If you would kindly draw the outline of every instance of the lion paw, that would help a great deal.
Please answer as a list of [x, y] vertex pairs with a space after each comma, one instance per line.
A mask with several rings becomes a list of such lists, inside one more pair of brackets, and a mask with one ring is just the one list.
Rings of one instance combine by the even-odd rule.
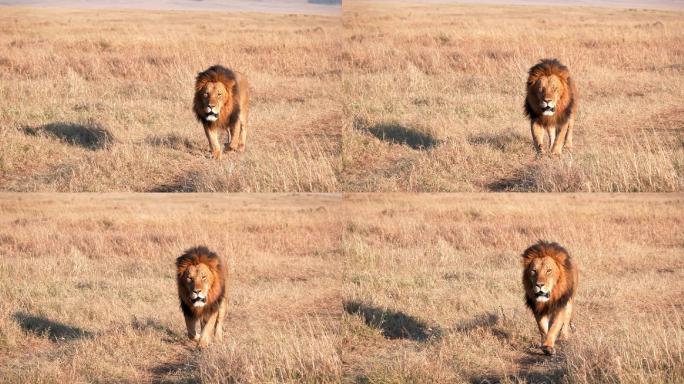
[[222, 152], [219, 150], [215, 150], [213, 151], [212, 152], [212, 156], [213, 158], [218, 160], [221, 159], [222, 155]]
[[551, 356], [555, 354], [555, 350], [554, 346], [546, 345], [542, 345], [541, 350], [547, 355]]

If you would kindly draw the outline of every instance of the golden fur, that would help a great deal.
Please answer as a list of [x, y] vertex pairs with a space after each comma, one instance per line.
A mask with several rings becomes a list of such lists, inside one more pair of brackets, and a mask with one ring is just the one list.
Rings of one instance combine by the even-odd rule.
[[523, 260], [523, 271], [522, 282], [524, 287], [526, 303], [533, 313], [537, 322], [541, 337], [542, 348], [546, 354], [555, 354], [555, 342], [559, 334], [564, 338], [568, 337], [572, 313], [574, 299], [578, 283], [578, 271], [568, 252], [560, 244], [540, 241], [525, 250], [522, 256]]
[[222, 155], [222, 149], [218, 137], [220, 131], [225, 131], [228, 138], [226, 146], [228, 151], [244, 151], [246, 142], [246, 128], [249, 106], [249, 86], [245, 77], [241, 74], [219, 65], [215, 65], [198, 74], [196, 80], [193, 107], [196, 117], [203, 125], [213, 157], [219, 159]]
[[555, 59], [545, 59], [530, 68], [527, 83], [527, 93], [525, 101], [525, 114], [530, 118], [533, 141], [536, 150], [540, 154], [545, 153], [544, 133], [547, 133], [552, 154], [560, 155], [563, 148], [571, 149], [574, 122], [577, 109], [577, 90], [568, 68]]
[[[226, 271], [219, 257], [205, 247], [197, 247], [188, 250], [176, 260], [177, 286], [180, 305], [184, 315], [189, 339], [200, 341], [198, 346], [203, 347], [209, 344], [215, 335], [218, 340], [222, 340], [222, 326], [227, 306]], [[196, 329], [199, 320], [201, 328], [201, 334], [197, 336]]]

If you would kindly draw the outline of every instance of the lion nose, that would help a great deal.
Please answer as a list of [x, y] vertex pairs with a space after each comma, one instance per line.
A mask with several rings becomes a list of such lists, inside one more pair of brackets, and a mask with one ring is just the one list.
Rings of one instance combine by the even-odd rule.
[[544, 283], [538, 283], [537, 282], [536, 287], [541, 289], [542, 288], [544, 287]]
[[193, 293], [196, 293], [197, 294], [201, 292], [201, 289], [193, 289]]

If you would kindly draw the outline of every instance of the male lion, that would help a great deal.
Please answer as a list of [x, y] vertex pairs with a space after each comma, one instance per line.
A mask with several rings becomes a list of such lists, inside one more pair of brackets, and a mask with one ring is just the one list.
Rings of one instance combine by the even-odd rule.
[[530, 118], [532, 135], [535, 148], [539, 154], [543, 154], [545, 150], [544, 145], [544, 131], [548, 134], [551, 153], [555, 155], [560, 155], [564, 146], [571, 150], [572, 146], [572, 133], [576, 111], [578, 106], [577, 99], [577, 91], [569, 72], [568, 68], [555, 59], [545, 59], [530, 68], [527, 83], [527, 93], [524, 106], [526, 115]]
[[[193, 248], [188, 250], [176, 260], [178, 293], [181, 307], [185, 320], [188, 336], [192, 340], [198, 340], [199, 347], [206, 347], [215, 335], [219, 341], [222, 340], [222, 326], [226, 311], [227, 305], [226, 271], [221, 261], [217, 255], [203, 246]], [[201, 335], [197, 335], [196, 330], [198, 320], [200, 321]]]
[[221, 66], [215, 65], [197, 75], [195, 87], [194, 103], [193, 107], [196, 117], [203, 125], [214, 158], [219, 159], [222, 154], [222, 149], [218, 138], [220, 129], [226, 131], [228, 139], [226, 145], [228, 151], [244, 151], [246, 140], [246, 127], [248, 115], [248, 101], [249, 93], [247, 79], [241, 74]]
[[542, 349], [546, 354], [551, 355], [555, 353], [554, 346], [559, 333], [563, 339], [568, 338], [575, 293], [578, 283], [578, 271], [567, 251], [560, 244], [540, 241], [525, 250], [523, 254], [523, 275], [522, 280], [525, 292], [526, 305], [531, 309], [537, 322], [541, 337]]

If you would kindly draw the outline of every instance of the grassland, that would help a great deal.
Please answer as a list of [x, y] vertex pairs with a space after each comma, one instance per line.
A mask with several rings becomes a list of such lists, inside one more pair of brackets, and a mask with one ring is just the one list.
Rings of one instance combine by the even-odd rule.
[[[405, 2], [371, 2], [354, 0], [344, 2], [344, 40], [343, 83], [345, 92], [342, 188], [348, 191], [679, 191], [684, 188], [684, 110], [680, 104], [684, 97], [684, 19], [681, 12], [581, 7], [542, 7], [528, 6], [409, 4]], [[569, 67], [579, 88], [580, 103], [574, 151], [559, 158], [535, 159], [529, 126], [523, 114], [526, 71], [531, 65], [546, 57], [556, 57]]]
[[[228, 197], [216, 195], [46, 194], [4, 194], [0, 198], [0, 376], [2, 383], [68, 383], [105, 382], [128, 383], [162, 382], [169, 383], [210, 382], [340, 382], [341, 373], [338, 331], [341, 309], [341, 224], [339, 211], [340, 195], [240, 195]], [[176, 294], [174, 262], [184, 249], [204, 243], [225, 257], [230, 268], [230, 302], [224, 341], [200, 352], [188, 341]]]
[[[0, 189], [12, 191], [195, 191], [296, 192], [337, 191], [341, 134], [340, 73], [335, 57], [341, 25], [337, 16], [281, 15], [220, 12], [92, 10], [2, 7], [0, 22]], [[194, 78], [199, 71], [218, 63], [240, 70], [250, 79], [252, 93], [247, 152], [218, 162], [210, 160], [204, 131], [191, 112]]]
[[[681, 238], [683, 195], [593, 195], [459, 194], [437, 195], [391, 195], [351, 195], [343, 203], [354, 212], [346, 226], [343, 248], [346, 266], [343, 294], [345, 314], [342, 320], [342, 359], [347, 381], [362, 383], [676, 383], [684, 382], [684, 285], [684, 244]], [[541, 238], [557, 241], [566, 246], [580, 266], [580, 283], [576, 304], [575, 329], [569, 341], [560, 345], [560, 354], [546, 358], [538, 347], [539, 336], [532, 316], [523, 304], [520, 255], [527, 246]]]
[[[189, 382], [522, 383], [676, 383], [684, 380], [684, 286], [684, 244], [681, 237], [683, 199], [681, 195], [546, 195], [542, 194], [358, 195], [259, 195], [0, 194], [0, 352], [0, 373], [3, 383], [104, 382]], [[546, 357], [539, 350], [536, 326], [522, 299], [519, 253], [539, 238], [559, 241], [569, 249], [581, 268], [573, 336], [560, 345], [558, 356]], [[230, 303], [225, 341], [200, 352], [187, 340], [175, 290], [173, 261], [184, 249], [204, 243], [226, 257], [231, 270]]]

